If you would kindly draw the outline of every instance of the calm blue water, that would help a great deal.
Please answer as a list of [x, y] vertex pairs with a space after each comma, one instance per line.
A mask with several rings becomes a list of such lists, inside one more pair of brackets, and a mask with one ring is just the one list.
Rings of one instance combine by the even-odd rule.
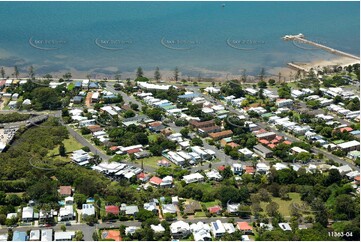
[[[26, 3], [18, 2], [0, 2], [0, 66], [12, 66], [16, 64], [24, 70], [32, 63], [36, 68], [37, 73], [62, 72], [69, 70], [75, 72], [112, 74], [117, 70], [124, 72], [132, 72], [140, 65], [146, 70], [152, 70], [158, 65], [163, 71], [178, 66], [184, 75], [196, 76], [200, 73], [204, 76], [216, 76], [226, 73], [239, 74], [244, 67], [250, 73], [257, 73], [262, 66], [267, 69], [282, 66], [291, 61], [307, 61], [333, 57], [321, 50], [305, 50], [280, 39], [286, 34], [304, 33], [310, 39], [359, 56], [360, 49], [359, 2], [227, 2], [223, 8], [221, 2], [87, 2], [57, 2], [53, 3], [41, 2]], [[227, 39], [234, 48], [228, 46]]]

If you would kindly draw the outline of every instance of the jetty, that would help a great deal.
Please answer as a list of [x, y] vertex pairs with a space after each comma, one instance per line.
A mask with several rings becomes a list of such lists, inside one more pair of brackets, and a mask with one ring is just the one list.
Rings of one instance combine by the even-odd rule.
[[357, 60], [360, 60], [360, 57], [332, 48], [306, 39], [304, 35], [300, 33], [301, 34], [295, 35], [285, 35], [285, 36], [281, 38], [286, 41], [297, 41], [300, 43], [311, 45], [329, 52], [333, 54], [344, 56], [350, 58]]

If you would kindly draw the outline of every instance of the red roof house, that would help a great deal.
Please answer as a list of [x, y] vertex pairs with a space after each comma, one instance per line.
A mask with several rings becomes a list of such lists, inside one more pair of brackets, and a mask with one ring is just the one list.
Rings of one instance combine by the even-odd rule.
[[252, 228], [253, 230], [252, 226], [249, 225], [248, 222], [238, 222], [237, 224], [237, 228], [241, 231], [245, 232], [245, 233], [249, 232], [247, 233], [252, 233]]
[[70, 186], [60, 186], [59, 189], [59, 194], [62, 196], [71, 196], [72, 194], [72, 187]]
[[141, 151], [141, 149], [139, 148], [133, 148], [135, 149], [131, 149], [126, 151], [128, 155], [129, 153], [129, 155], [132, 154], [137, 153]]
[[110, 213], [115, 215], [119, 215], [119, 207], [114, 205], [107, 205], [109, 206], [105, 206], [105, 210], [107, 214]]
[[217, 214], [221, 212], [222, 208], [218, 205], [211, 207], [208, 208], [208, 211], [212, 214]]
[[162, 179], [158, 177], [154, 176], [150, 179], [150, 181], [149, 182], [154, 185], [158, 186], [162, 183]]

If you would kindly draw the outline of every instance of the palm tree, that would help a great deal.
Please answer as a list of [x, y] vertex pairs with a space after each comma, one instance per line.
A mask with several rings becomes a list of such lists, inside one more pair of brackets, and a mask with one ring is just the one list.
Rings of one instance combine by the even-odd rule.
[[5, 78], [5, 71], [3, 67], [1, 67], [1, 72], [0, 70], [2, 78]]
[[156, 67], [154, 74], [154, 79], [158, 82], [161, 78], [160, 70], [159, 67]]
[[19, 71], [17, 66], [14, 66], [14, 75], [17, 79], [19, 75]]
[[177, 83], [178, 81], [179, 75], [179, 71], [177, 66], [174, 71], [174, 78]]
[[142, 77], [143, 77], [144, 74], [142, 69], [143, 68], [139, 67], [138, 66], [136, 74], [137, 78]]

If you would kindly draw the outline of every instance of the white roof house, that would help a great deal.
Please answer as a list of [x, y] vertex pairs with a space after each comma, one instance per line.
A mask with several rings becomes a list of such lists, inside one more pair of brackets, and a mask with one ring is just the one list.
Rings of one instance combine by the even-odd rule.
[[51, 229], [42, 229], [41, 232], [41, 241], [53, 241], [53, 230]]
[[156, 233], [161, 233], [165, 232], [165, 228], [160, 224], [156, 225], [150, 225], [151, 229]]
[[234, 233], [236, 230], [233, 224], [231, 223], [223, 223], [223, 225], [225, 229], [228, 234]]
[[24, 207], [22, 211], [22, 220], [25, 221], [29, 221], [33, 220], [34, 213], [34, 209], [31, 207]]
[[354, 140], [352, 141], [351, 141], [343, 143], [337, 145], [338, 147], [344, 150], [346, 150], [356, 147], [360, 147], [360, 142], [355, 140]]
[[75, 235], [75, 231], [68, 231], [64, 232], [55, 232], [54, 239], [56, 241], [68, 241], [73, 239]]
[[224, 233], [225, 235], [226, 231], [225, 228], [220, 220], [216, 220], [215, 222], [211, 222], [210, 225], [211, 229], [211, 233], [212, 233], [214, 237], [221, 237]]
[[292, 229], [288, 223], [279, 223], [279, 227], [284, 231], [292, 231]]
[[348, 165], [342, 165], [344, 166], [337, 167], [337, 169], [341, 175], [344, 175], [348, 173], [353, 171], [352, 168]]
[[32, 241], [39, 241], [40, 239], [40, 230], [31, 230], [30, 232], [30, 236], [29, 240]]
[[222, 180], [223, 177], [220, 174], [217, 170], [213, 169], [210, 171], [205, 173], [205, 174], [209, 180]]
[[256, 166], [256, 171], [260, 173], [265, 173], [269, 171], [270, 169], [270, 167], [264, 163], [257, 163]]
[[175, 221], [177, 222], [173, 222], [170, 226], [170, 230], [172, 234], [173, 235], [177, 234], [186, 235], [190, 233], [190, 228], [189, 224], [183, 221]]
[[197, 241], [208, 241], [212, 240], [211, 233], [210, 235], [210, 230], [211, 230], [209, 225], [202, 222], [197, 222], [199, 223], [195, 223], [191, 224], [190, 229], [193, 234], [194, 240]]
[[88, 216], [95, 215], [95, 209], [93, 204], [82, 204], [82, 216], [84, 217], [86, 215]]
[[194, 173], [192, 174], [183, 176], [183, 179], [187, 184], [196, 182], [203, 181], [204, 179], [203, 175], [202, 175], [199, 173]]

